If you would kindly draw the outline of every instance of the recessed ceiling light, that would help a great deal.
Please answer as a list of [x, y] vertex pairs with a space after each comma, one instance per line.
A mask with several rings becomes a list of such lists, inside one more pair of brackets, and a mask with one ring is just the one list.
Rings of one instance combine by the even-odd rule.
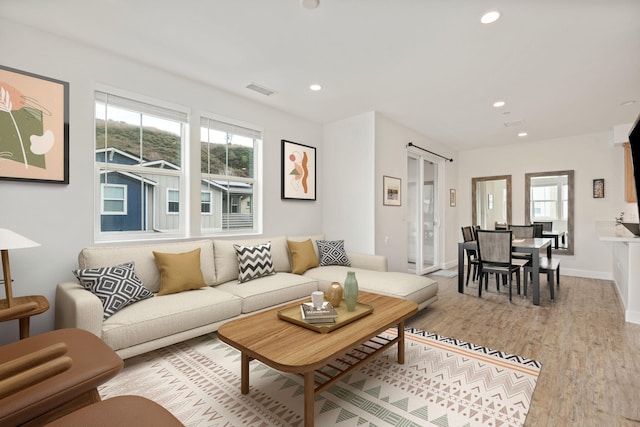
[[629, 101], [622, 102], [620, 105], [624, 107], [630, 106], [635, 104], [637, 102], [634, 100], [627, 100]]
[[485, 24], [489, 24], [494, 22], [498, 20], [500, 17], [500, 12], [496, 11], [490, 11], [486, 13], [481, 17], [481, 23]]
[[312, 84], [309, 86], [310, 90], [315, 91], [319, 91], [323, 88], [322, 87], [320, 84], [314, 83], [316, 84]]
[[319, 5], [319, 0], [300, 0], [301, 6], [307, 9], [314, 9], [318, 7]]
[[526, 132], [520, 132], [516, 135], [519, 137], [525, 137], [529, 134]]
[[506, 105], [506, 102], [502, 100], [498, 100], [493, 103], [494, 108], [495, 107], [498, 108], [502, 107]]

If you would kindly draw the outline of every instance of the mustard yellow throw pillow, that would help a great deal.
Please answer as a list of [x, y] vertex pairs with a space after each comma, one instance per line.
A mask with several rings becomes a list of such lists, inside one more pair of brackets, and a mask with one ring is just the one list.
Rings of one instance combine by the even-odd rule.
[[197, 289], [205, 286], [204, 278], [201, 270], [200, 261], [200, 256], [201, 248], [192, 251], [178, 254], [153, 252], [155, 260], [160, 272], [160, 289], [157, 295], [165, 295], [190, 290]]
[[287, 241], [288, 246], [292, 263], [292, 273], [297, 274], [302, 274], [307, 270], [319, 266], [319, 262], [312, 243], [311, 239], [301, 242], [291, 241]]

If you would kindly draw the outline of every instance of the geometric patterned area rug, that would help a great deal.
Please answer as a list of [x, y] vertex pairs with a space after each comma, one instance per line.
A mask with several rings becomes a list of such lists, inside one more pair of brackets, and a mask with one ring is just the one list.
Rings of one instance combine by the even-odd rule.
[[[396, 346], [391, 347], [315, 398], [315, 425], [320, 426], [494, 426], [523, 426], [541, 367], [540, 362], [407, 327], [405, 338], [405, 365], [396, 363]], [[240, 353], [218, 340], [216, 334], [210, 334], [128, 359], [122, 373], [98, 388], [103, 399], [128, 394], [144, 396], [164, 406], [187, 426], [303, 426], [303, 378], [297, 375], [281, 373], [257, 361], [250, 362], [250, 394], [240, 394]], [[398, 330], [390, 329], [385, 333], [394, 337]]]

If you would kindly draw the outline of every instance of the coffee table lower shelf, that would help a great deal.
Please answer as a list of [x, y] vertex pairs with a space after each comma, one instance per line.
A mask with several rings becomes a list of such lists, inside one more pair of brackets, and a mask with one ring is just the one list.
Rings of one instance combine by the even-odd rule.
[[[385, 350], [389, 347], [399, 342], [399, 337], [389, 338], [388, 336], [378, 335], [350, 352], [321, 368], [314, 371], [314, 394], [320, 393], [330, 387], [346, 375], [366, 362], [372, 357]], [[307, 374], [301, 374], [303, 377]]]
[[[346, 375], [392, 345], [397, 344], [397, 364], [404, 364], [405, 351], [404, 342], [404, 320], [397, 325], [398, 335], [392, 338], [382, 335], [375, 336], [363, 344], [317, 370], [300, 373], [304, 380], [304, 427], [310, 427], [314, 426], [314, 404], [316, 395], [323, 392], [341, 379]], [[249, 394], [249, 363], [256, 359], [241, 351], [241, 394]]]

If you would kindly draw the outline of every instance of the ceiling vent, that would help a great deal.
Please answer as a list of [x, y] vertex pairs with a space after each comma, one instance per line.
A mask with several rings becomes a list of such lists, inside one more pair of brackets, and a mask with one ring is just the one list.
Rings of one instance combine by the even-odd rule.
[[250, 83], [250, 84], [246, 86], [246, 88], [267, 96], [269, 96], [275, 94], [276, 92], [272, 90], [259, 85], [255, 83]]
[[515, 120], [513, 121], [505, 122], [504, 125], [505, 127], [510, 128], [517, 127], [521, 127], [525, 125], [524, 120]]

